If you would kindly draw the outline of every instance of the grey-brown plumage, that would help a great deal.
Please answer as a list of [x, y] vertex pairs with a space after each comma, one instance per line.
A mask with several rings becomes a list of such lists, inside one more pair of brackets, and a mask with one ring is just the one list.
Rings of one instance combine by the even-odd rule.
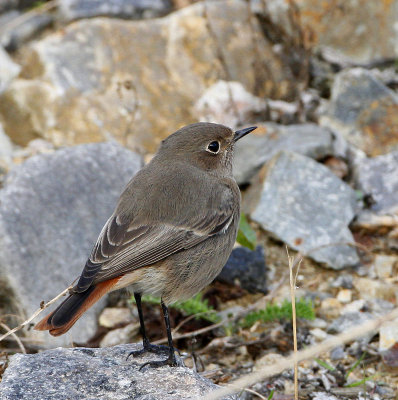
[[[116, 209], [103, 228], [79, 279], [70, 296], [52, 313], [36, 325], [36, 329], [49, 330], [52, 335], [59, 335], [69, 330], [83, 312], [108, 291], [131, 286], [136, 296], [144, 339], [144, 348], [151, 349], [146, 337], [143, 323], [140, 300], [142, 294], [149, 294], [161, 297], [166, 319], [167, 309], [166, 305], [178, 300], [189, 298], [198, 292], [216, 277], [228, 259], [236, 238], [240, 211], [240, 192], [232, 174], [232, 162], [234, 142], [256, 128], [249, 128], [235, 133], [230, 129], [222, 125], [207, 123], [197, 123], [182, 128], [163, 141], [158, 152], [152, 160], [133, 177], [122, 194]], [[168, 363], [175, 364], [174, 351], [169, 356]], [[171, 334], [169, 334], [169, 345], [172, 350]]]

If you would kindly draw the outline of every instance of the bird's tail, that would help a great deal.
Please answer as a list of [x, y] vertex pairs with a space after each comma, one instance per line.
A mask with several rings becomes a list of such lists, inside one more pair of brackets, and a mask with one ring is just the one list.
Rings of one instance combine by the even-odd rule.
[[70, 329], [86, 310], [90, 308], [94, 304], [116, 284], [119, 278], [113, 279], [90, 286], [87, 290], [81, 293], [73, 293], [58, 306], [55, 310], [40, 321], [34, 328], [36, 330], [49, 330], [49, 333], [54, 336], [58, 336], [65, 333]]

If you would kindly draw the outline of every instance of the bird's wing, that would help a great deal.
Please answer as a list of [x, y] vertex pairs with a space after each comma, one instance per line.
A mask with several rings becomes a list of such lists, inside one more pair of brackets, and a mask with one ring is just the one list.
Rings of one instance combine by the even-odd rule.
[[124, 224], [120, 222], [117, 214], [112, 215], [105, 225], [87, 262], [75, 289], [80, 292], [85, 291], [94, 281], [98, 282], [114, 278], [139, 268], [153, 264], [181, 250], [192, 247], [212, 236], [225, 232], [233, 218], [236, 206], [231, 190], [230, 195], [230, 201], [223, 201], [223, 205], [218, 208], [210, 210], [204, 215], [192, 213], [192, 218], [178, 223], [164, 222], [137, 225], [133, 220], [129, 223]]

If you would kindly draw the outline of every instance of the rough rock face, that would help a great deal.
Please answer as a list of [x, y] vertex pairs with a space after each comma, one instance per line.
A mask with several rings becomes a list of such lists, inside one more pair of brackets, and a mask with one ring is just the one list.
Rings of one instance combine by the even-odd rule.
[[398, 96], [370, 72], [360, 68], [343, 71], [337, 75], [333, 86], [330, 104], [327, 108], [327, 112], [321, 119], [321, 123], [342, 133], [346, 139], [369, 155], [373, 156], [383, 154], [398, 149]]
[[297, 125], [291, 125], [285, 126], [272, 123], [255, 123], [258, 127], [255, 131], [237, 143], [234, 158], [234, 174], [235, 178], [239, 184], [249, 183], [252, 178], [261, 167], [276, 154], [282, 150], [287, 150], [302, 154], [315, 159], [321, 159], [329, 155], [334, 154], [334, 134], [329, 130], [310, 123]]
[[[36, 310], [42, 300], [48, 301], [69, 286], [80, 273], [102, 227], [112, 212], [124, 186], [142, 165], [140, 157], [116, 144], [110, 142], [78, 146], [32, 157], [23, 164], [15, 168], [7, 175], [4, 186], [0, 191], [0, 298], [8, 300], [1, 303], [1, 313], [17, 313], [23, 320]], [[99, 308], [93, 308], [83, 317], [84, 321], [77, 329], [73, 328], [70, 333], [55, 339], [46, 332], [30, 331], [26, 333], [30, 338], [39, 339], [44, 347], [54, 347], [58, 345], [70, 345], [72, 341], [83, 343], [93, 335], [96, 329], [96, 314]], [[22, 321], [19, 319], [9, 324], [14, 326]]]
[[290, 246], [302, 252], [320, 263], [324, 263], [334, 269], [340, 269], [357, 264], [359, 260], [355, 248], [341, 243], [354, 241], [348, 225], [355, 215], [356, 200], [354, 191], [325, 167], [309, 158], [299, 154], [287, 152], [281, 152], [268, 163], [260, 200], [251, 217], [265, 229], [281, 239]]
[[57, 145], [77, 144], [114, 138], [131, 147], [154, 151], [161, 140], [184, 124], [197, 121], [193, 111], [194, 105], [208, 87], [220, 80], [239, 81], [248, 92], [260, 97], [267, 96], [282, 98], [291, 96], [297, 89], [299, 81], [289, 68], [284, 68], [281, 56], [273, 50], [273, 44], [264, 37], [257, 20], [250, 12], [249, 4], [240, 0], [228, 0], [197, 3], [159, 19], [144, 21], [128, 21], [105, 18], [97, 18], [75, 22], [31, 45], [21, 75], [25, 80], [15, 80], [0, 99], [0, 110], [13, 109], [13, 114], [0, 112], [5, 131], [14, 142], [23, 145], [33, 137], [42, 136]]
[[151, 354], [140, 357], [126, 359], [129, 352], [141, 349], [142, 345], [122, 345], [103, 349], [79, 348], [67, 349], [60, 348], [31, 355], [18, 354], [13, 356], [0, 384], [0, 400], [29, 400], [33, 399], [52, 400], [66, 399], [73, 400], [93, 399], [110, 400], [126, 400], [130, 399], [143, 400], [157, 400], [188, 399], [199, 398], [210, 391], [218, 387], [190, 369], [183, 367], [146, 368], [139, 372], [139, 366], [148, 361], [161, 358]]
[[[395, 25], [398, 18], [398, 0], [384, 1], [372, 1], [340, 0], [329, 2], [321, 2], [317, 0], [301, 0], [296, 3], [299, 9], [303, 28], [315, 32], [314, 38], [316, 47], [321, 50], [330, 59], [348, 63], [370, 63], [384, 59], [395, 58], [398, 54], [398, 48], [396, 44], [398, 37], [398, 32]], [[270, 3], [279, 3], [284, 1], [277, 0]]]

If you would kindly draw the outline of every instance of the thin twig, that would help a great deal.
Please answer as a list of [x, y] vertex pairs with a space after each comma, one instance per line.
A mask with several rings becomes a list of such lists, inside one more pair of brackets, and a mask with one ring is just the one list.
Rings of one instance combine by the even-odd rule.
[[300, 351], [296, 354], [293, 354], [272, 365], [264, 367], [261, 371], [256, 371], [237, 380], [233, 383], [229, 385], [213, 391], [204, 396], [201, 400], [215, 400], [232, 394], [248, 386], [250, 386], [268, 377], [276, 375], [293, 366], [295, 362], [299, 362], [316, 357], [341, 345], [363, 336], [380, 328], [382, 324], [398, 318], [398, 307], [384, 316], [367, 321], [340, 334], [330, 338], [319, 344]]
[[[11, 335], [15, 340], [17, 343], [23, 354], [25, 354], [27, 353], [25, 348], [22, 342], [18, 336], [13, 332]], [[6, 331], [10, 331], [11, 329], [4, 323], [0, 322], [0, 326], [4, 328]]]
[[179, 323], [172, 331], [173, 335], [176, 334], [181, 327], [188, 322], [193, 319], [200, 316], [212, 313], [216, 313], [215, 312], [214, 310], [207, 310], [209, 311], [198, 312], [200, 313], [193, 314], [189, 316]]
[[246, 391], [250, 393], [255, 395], [264, 400], [267, 400], [266, 397], [263, 396], [259, 393], [251, 389], [247, 388], [245, 388], [244, 391]]
[[36, 310], [29, 318], [19, 325], [1, 336], [0, 338], [0, 342], [17, 331], [21, 329], [28, 324], [45, 309], [47, 308], [55, 302], [60, 298], [67, 294], [73, 288], [73, 284], [66, 289], [54, 298], [48, 302], [44, 304], [41, 304], [39, 309]]

